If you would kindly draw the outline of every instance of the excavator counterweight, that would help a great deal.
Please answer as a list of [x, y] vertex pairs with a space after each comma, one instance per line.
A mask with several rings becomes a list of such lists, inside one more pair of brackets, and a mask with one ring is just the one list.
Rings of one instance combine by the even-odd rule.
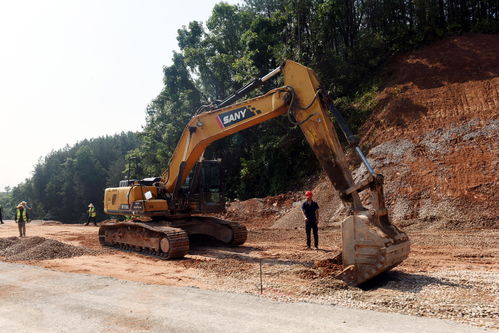
[[[350, 144], [355, 145], [355, 139], [337, 111], [321, 89], [319, 80], [311, 69], [292, 61], [286, 61], [278, 68], [261, 78], [257, 79], [217, 105], [202, 108], [188, 122], [173, 154], [168, 167], [161, 177], [122, 182], [120, 187], [106, 189], [104, 202], [105, 212], [109, 214], [130, 216], [136, 221], [102, 225], [99, 231], [100, 244], [140, 251], [167, 259], [182, 257], [188, 252], [189, 235], [203, 235], [212, 237], [228, 245], [235, 246], [243, 244], [247, 236], [247, 231], [243, 224], [197, 215], [222, 211], [224, 207], [220, 173], [217, 168], [219, 161], [207, 161], [202, 158], [207, 146], [217, 140], [282, 115], [287, 115], [293, 124], [300, 127], [306, 139], [345, 206], [351, 211], [351, 215], [342, 223], [342, 252], [339, 258], [345, 269], [336, 276], [351, 285], [357, 285], [400, 264], [409, 254], [410, 243], [407, 236], [390, 222], [384, 200], [382, 175], [375, 173], [358, 146], [354, 147], [370, 174], [367, 179], [359, 183], [354, 181], [328, 111], [332, 112]], [[237, 103], [245, 95], [277, 74], [283, 74], [284, 86], [269, 91], [263, 95]], [[370, 190], [370, 208], [365, 208], [361, 200], [359, 192]]]

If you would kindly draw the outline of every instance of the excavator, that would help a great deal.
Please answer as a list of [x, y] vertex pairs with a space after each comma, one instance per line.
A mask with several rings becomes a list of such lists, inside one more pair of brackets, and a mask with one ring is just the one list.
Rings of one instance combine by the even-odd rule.
[[[215, 141], [279, 116], [287, 115], [292, 123], [300, 128], [323, 169], [350, 214], [341, 224], [342, 250], [336, 259], [344, 269], [335, 276], [350, 285], [358, 285], [396, 266], [409, 256], [410, 244], [407, 235], [390, 222], [383, 194], [383, 176], [375, 172], [358, 146], [358, 139], [351, 133], [341, 115], [326, 96], [314, 71], [298, 63], [288, 60], [280, 66], [261, 78], [257, 78], [224, 100], [198, 110], [187, 124], [174, 151], [167, 168], [160, 177], [122, 180], [118, 187], [105, 189], [104, 210], [106, 214], [130, 216], [132, 220], [101, 224], [99, 231], [99, 240], [102, 245], [140, 252], [165, 259], [181, 258], [187, 254], [189, 249], [189, 236], [208, 236], [230, 246], [242, 245], [247, 239], [247, 230], [243, 224], [200, 214], [223, 212], [225, 206], [222, 186], [221, 160], [203, 160], [206, 147]], [[332, 112], [347, 141], [355, 149], [370, 174], [365, 180], [355, 183], [348, 166], [344, 152], [328, 110]], [[269, 91], [257, 97], [237, 102], [278, 74], [282, 74], [284, 85]], [[369, 209], [362, 204], [360, 192], [369, 190]]]

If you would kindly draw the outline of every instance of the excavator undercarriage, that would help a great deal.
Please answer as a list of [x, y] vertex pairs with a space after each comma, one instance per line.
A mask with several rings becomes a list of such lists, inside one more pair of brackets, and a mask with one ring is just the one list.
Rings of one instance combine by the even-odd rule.
[[99, 230], [99, 240], [101, 245], [115, 247], [134, 251], [152, 255], [165, 259], [170, 259], [181, 258], [187, 254], [189, 249], [189, 236], [208, 236], [228, 246], [237, 246], [243, 244], [247, 238], [247, 229], [243, 224], [236, 222], [228, 221], [212, 217], [202, 216], [188, 216], [184, 217], [176, 217], [169, 221], [137, 222], [126, 222], [108, 223], [102, 224]]

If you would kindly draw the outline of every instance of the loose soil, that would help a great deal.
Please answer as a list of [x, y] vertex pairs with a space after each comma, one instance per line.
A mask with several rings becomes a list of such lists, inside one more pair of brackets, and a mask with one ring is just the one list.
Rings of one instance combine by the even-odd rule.
[[8, 238], [0, 239], [0, 256], [1, 256], [10, 261], [33, 260], [43, 260], [61, 258], [69, 258], [77, 256], [95, 254], [96, 252], [88, 249], [67, 244], [57, 241], [40, 237], [21, 238], [15, 237], [10, 237]]

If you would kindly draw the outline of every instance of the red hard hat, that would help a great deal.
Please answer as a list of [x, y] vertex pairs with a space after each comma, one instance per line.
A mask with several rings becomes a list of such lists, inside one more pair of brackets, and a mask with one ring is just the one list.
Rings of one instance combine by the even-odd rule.
[[306, 197], [312, 197], [313, 195], [314, 194], [310, 191], [306, 191], [305, 194]]

